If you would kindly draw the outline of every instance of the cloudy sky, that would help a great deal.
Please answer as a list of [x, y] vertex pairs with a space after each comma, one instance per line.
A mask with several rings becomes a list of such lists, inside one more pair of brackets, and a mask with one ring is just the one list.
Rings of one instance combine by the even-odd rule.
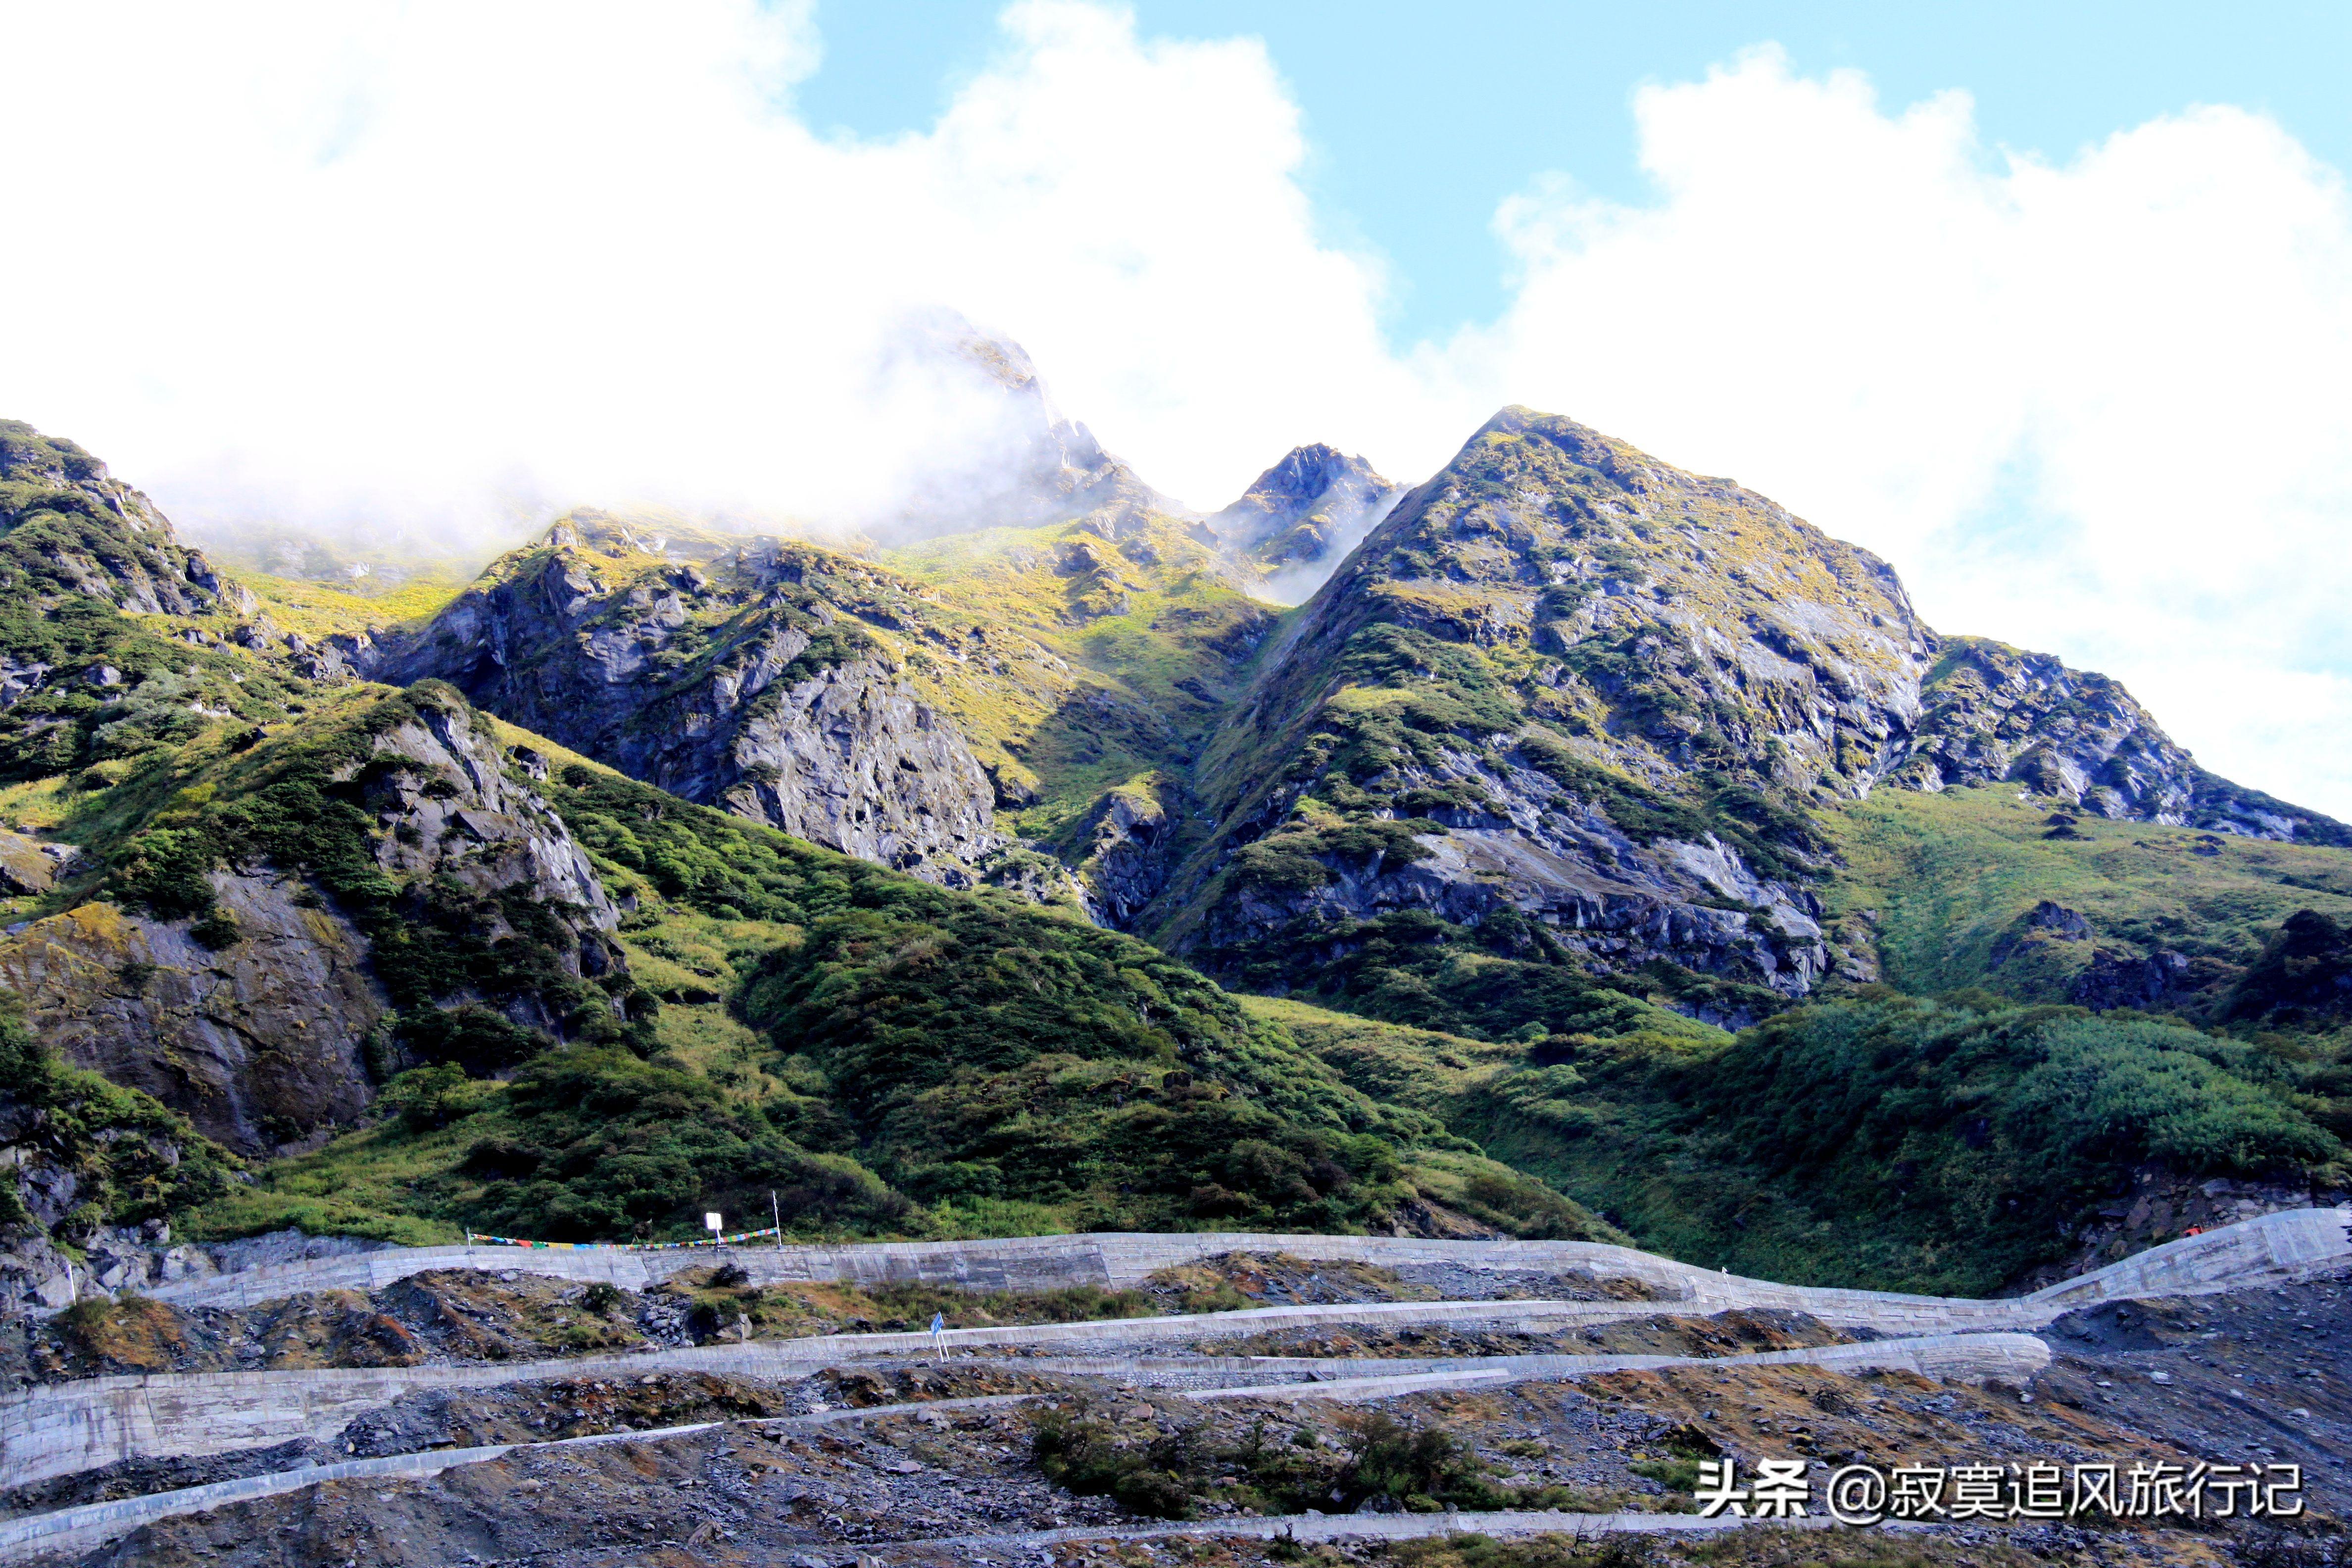
[[84, 441], [179, 517], [510, 531], [566, 502], [645, 500], [823, 518], [885, 502], [906, 475], [982, 437], [985, 413], [888, 351], [908, 313], [946, 306], [1026, 344], [1060, 400], [1165, 491], [1214, 508], [1293, 443], [1328, 439], [1416, 479], [1507, 401], [1570, 414], [1692, 469], [1731, 476], [1895, 561], [1932, 623], [2050, 650], [2126, 679], [2209, 767], [2352, 818], [2352, 222], [2340, 83], [2352, 34], [2326, 12], [2201, 34], [2160, 8], [2075, 8], [2072, 32], [1992, 6], [1947, 37], [1812, 7], [1491, 8], [1437, 39], [1427, 12], [1316, 5], [1018, 4], [769, 7], [765, 6], [0, 7], [13, 64], [0, 124], [16, 174], [0, 412]]

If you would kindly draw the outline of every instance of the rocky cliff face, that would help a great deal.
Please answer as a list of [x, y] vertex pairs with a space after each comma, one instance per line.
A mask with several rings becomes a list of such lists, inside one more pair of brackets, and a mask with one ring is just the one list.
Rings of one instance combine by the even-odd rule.
[[2252, 837], [2324, 843], [2352, 842], [2340, 824], [2210, 775], [2166, 733], [2122, 685], [2103, 675], [2074, 670], [2052, 656], [2021, 652], [1982, 637], [1947, 637], [1922, 689], [1923, 710], [1908, 757], [1891, 778], [1897, 786], [1932, 791], [1953, 785], [2016, 782], [2042, 796], [2104, 817], [2203, 827]]
[[143, 494], [109, 477], [105, 465], [70, 441], [43, 437], [23, 422], [0, 419], [0, 531], [9, 560], [26, 573], [36, 592], [79, 592], [133, 612], [153, 615], [249, 614], [257, 604], [250, 592], [218, 574], [202, 553], [180, 544], [167, 521]]
[[38, 1037], [69, 1062], [148, 1093], [188, 1116], [207, 1136], [249, 1154], [298, 1144], [320, 1130], [357, 1121], [373, 1095], [362, 1046], [385, 1005], [366, 963], [366, 942], [337, 914], [297, 903], [301, 885], [277, 877], [215, 873], [212, 880], [221, 906], [244, 935], [233, 946], [215, 952], [191, 937], [192, 921], [161, 921], [95, 901], [36, 922], [0, 944], [0, 982], [22, 999]]
[[1225, 547], [1273, 569], [1312, 564], [1346, 553], [1381, 520], [1400, 491], [1360, 458], [1348, 456], [1325, 444], [1298, 447], [1256, 479], [1242, 497], [1207, 520], [1207, 526]]
[[1083, 828], [1073, 857], [1083, 905], [1096, 923], [1121, 930], [1129, 929], [1165, 884], [1169, 869], [1167, 852], [1174, 835], [1171, 805], [1181, 809], [1181, 796], [1171, 781], [1153, 773], [1106, 793], [1095, 811], [1080, 821]]
[[[150, 1094], [220, 1143], [246, 1153], [284, 1152], [360, 1120], [374, 1094], [367, 1044], [388, 1003], [368, 937], [297, 868], [250, 864], [211, 869], [208, 915], [163, 919], [114, 901], [91, 900], [27, 924], [0, 941], [0, 983], [20, 998], [38, 1040], [67, 1061]], [[606, 938], [619, 916], [571, 835], [544, 802], [508, 774], [497, 746], [458, 709], [430, 709], [381, 732], [343, 770], [346, 779], [369, 773], [365, 801], [374, 816], [373, 859], [388, 875], [407, 885], [455, 884], [494, 910], [499, 894], [517, 894], [550, 914], [570, 934], [558, 958], [574, 976], [610, 972], [618, 953]], [[492, 911], [486, 943], [514, 934]]]
[[500, 715], [690, 800], [722, 806], [822, 844], [935, 879], [960, 883], [1000, 840], [992, 825], [996, 788], [960, 730], [905, 681], [900, 665], [865, 626], [907, 627], [913, 612], [846, 589], [821, 552], [772, 541], [752, 541], [704, 562], [671, 561], [614, 521], [592, 514], [557, 525], [541, 547], [509, 559], [412, 642], [371, 648], [370, 671], [395, 681], [443, 676]]
[[347, 764], [349, 777], [373, 776], [366, 793], [381, 828], [373, 851], [378, 864], [408, 884], [449, 881], [483, 899], [518, 893], [536, 907], [558, 910], [575, 940], [572, 973], [601, 973], [612, 956], [598, 934], [616, 928], [620, 914], [560, 816], [509, 764], [498, 743], [465, 708], [454, 703], [418, 702], [415, 718], [373, 734], [365, 758]]

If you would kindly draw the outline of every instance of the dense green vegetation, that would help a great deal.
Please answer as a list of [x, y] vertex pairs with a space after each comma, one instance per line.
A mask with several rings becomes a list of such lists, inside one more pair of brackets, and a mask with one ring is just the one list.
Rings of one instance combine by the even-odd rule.
[[[40, 1047], [19, 1016], [0, 1010], [0, 1138], [25, 1153], [27, 1167], [60, 1173], [73, 1182], [74, 1205], [48, 1228], [54, 1238], [69, 1246], [84, 1242], [97, 1225], [130, 1226], [164, 1217], [222, 1194], [238, 1162], [194, 1131], [185, 1121], [143, 1093], [113, 1084], [100, 1075], [71, 1068]], [[14, 1181], [0, 1183], [0, 1231], [36, 1226]]]
[[1440, 1423], [1412, 1424], [1380, 1411], [1340, 1411], [1327, 1434], [1306, 1423], [1276, 1428], [1262, 1419], [1241, 1436], [1221, 1433], [1211, 1420], [1187, 1421], [1172, 1432], [1146, 1442], [1097, 1414], [1083, 1398], [1040, 1411], [1032, 1427], [1032, 1454], [1047, 1478], [1079, 1494], [1108, 1495], [1138, 1512], [1167, 1518], [1192, 1518], [1213, 1500], [1272, 1514], [1328, 1508], [1349, 1511], [1374, 1500], [1401, 1511], [1582, 1509], [1589, 1500], [1565, 1487], [1504, 1483], [1464, 1439]]
[[[1611, 1235], [1559, 1194], [1488, 1159], [1431, 1117], [1367, 1097], [1196, 973], [1139, 942], [998, 893], [949, 890], [836, 854], [578, 762], [562, 763], [542, 787], [617, 892], [637, 900], [622, 937], [647, 981], [696, 995], [653, 1016], [651, 1059], [608, 1044], [552, 1050], [480, 1007], [404, 1015], [412, 1058], [430, 1061], [387, 1086], [383, 1124], [274, 1171], [266, 1189], [213, 1211], [214, 1225], [241, 1230], [309, 1215], [347, 1227], [412, 1237], [419, 1221], [562, 1240], [691, 1236], [706, 1207], [757, 1219], [774, 1204], [799, 1234], [951, 1234], [979, 1228], [1363, 1228], [1410, 1202], [1431, 1198], [1492, 1226], [1526, 1235]], [[720, 995], [756, 1030], [713, 1057], [691, 1026], [721, 1011]]]
[[2281, 1027], [2334, 1027], [2352, 1021], [2352, 926], [2308, 909], [2291, 915], [2237, 983], [2229, 998], [2227, 1013], [2232, 1019], [2257, 1020]]
[[715, 1083], [673, 1064], [644, 1062], [624, 1050], [584, 1048], [549, 1054], [526, 1066], [504, 1093], [501, 1129], [469, 1142], [457, 1175], [488, 1179], [466, 1208], [478, 1229], [559, 1239], [619, 1239], [677, 1234], [708, 1207], [738, 1215], [765, 1215], [771, 1192], [796, 1228], [876, 1230], [903, 1222], [913, 1206], [856, 1162], [802, 1150], [750, 1108], [730, 1102]]
[[[826, 851], [579, 763], [551, 781], [551, 795], [583, 844], [702, 915], [782, 926], [764, 952], [747, 960], [738, 1009], [773, 1043], [782, 1087], [763, 1106], [768, 1120], [810, 1152], [854, 1157], [923, 1204], [1016, 1203], [1066, 1206], [1090, 1225], [1246, 1224], [1283, 1228], [1359, 1228], [1408, 1195], [1412, 1151], [1474, 1154], [1429, 1119], [1360, 1095], [1197, 973], [1144, 944], [1001, 894], [953, 892]], [[1539, 1186], [1484, 1165], [1481, 1205], [1519, 1232], [1571, 1234], [1591, 1222]], [[658, 923], [646, 919], [638, 939], [660, 941]]]
[[[332, 705], [290, 731], [255, 742], [237, 735], [217, 748], [184, 748], [173, 758], [177, 791], [136, 829], [108, 847], [112, 895], [163, 918], [194, 917], [199, 940], [222, 947], [239, 940], [235, 925], [218, 913], [209, 874], [215, 867], [259, 861], [302, 876], [369, 938], [377, 975], [395, 1006], [411, 1014], [458, 994], [534, 1004], [541, 1017], [567, 1037], [605, 1042], [628, 1037], [633, 1021], [641, 1042], [653, 1000], [620, 984], [611, 990], [577, 978], [563, 961], [578, 946], [551, 907], [517, 889], [486, 895], [446, 877], [409, 880], [389, 874], [377, 859], [378, 817], [399, 779], [424, 772], [404, 755], [377, 751], [377, 739], [436, 713], [464, 713], [464, 700], [447, 687], [428, 682], [405, 692], [372, 694]], [[478, 1064], [482, 1071], [509, 1064], [516, 1055], [512, 1041], [421, 1021], [394, 1034], [436, 1055], [479, 1043], [501, 1054]], [[426, 791], [450, 786], [427, 779]]]
[[1874, 989], [1848, 999], [1792, 1009], [1732, 1038], [1640, 1028], [1500, 1046], [1293, 1015], [1291, 1032], [1367, 1091], [1433, 1111], [1518, 1166], [1542, 1174], [1659, 1251], [1769, 1278], [1980, 1294], [2063, 1252], [2074, 1225], [2144, 1165], [2342, 1186], [2352, 1179], [2343, 1143], [2325, 1124], [2346, 1108], [2324, 1091], [2345, 1077], [2341, 1059], [2284, 1041], [2233, 1040], [2135, 1015], [2012, 1005], [1981, 992], [1929, 1001]]

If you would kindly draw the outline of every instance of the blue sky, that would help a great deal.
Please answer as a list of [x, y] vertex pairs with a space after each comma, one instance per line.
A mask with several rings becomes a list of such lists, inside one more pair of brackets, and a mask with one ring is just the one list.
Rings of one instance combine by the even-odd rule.
[[[1777, 42], [1807, 75], [1847, 67], [1867, 72], [1885, 101], [1897, 106], [1955, 87], [1971, 93], [1985, 142], [2062, 160], [2115, 132], [2197, 104], [2225, 103], [2268, 113], [2321, 159], [2352, 169], [2352, 5], [2048, 4], [1772, 5], [1676, 4], [1432, 5], [1362, 0], [1244, 4], [1223, 0], [1139, 0], [1132, 7], [1143, 33], [1181, 38], [1258, 36], [1304, 111], [1313, 155], [1303, 177], [1334, 237], [1368, 244], [1391, 263], [1393, 299], [1383, 326], [1399, 342], [1444, 335], [1465, 321], [1488, 321], [1504, 308], [1509, 258], [1490, 230], [1496, 205], [1541, 173], [1562, 172], [1592, 194], [1632, 204], [1646, 197], [1629, 101], [1641, 83], [1692, 79], [1750, 45]], [[824, 62], [795, 95], [810, 123], [872, 139], [928, 128], [959, 88], [1003, 50], [997, 0], [818, 0]]]
[[0, 141], [110, 225], [0, 252], [0, 289], [26, 300], [0, 372], [0, 409], [98, 450], [192, 532], [247, 520], [510, 542], [564, 505], [650, 502], [823, 529], [887, 512], [1003, 452], [1001, 396], [922, 370], [907, 326], [948, 309], [1026, 346], [1059, 405], [1178, 501], [1214, 510], [1294, 445], [1326, 440], [1409, 482], [1433, 471], [1503, 403], [1571, 416], [1686, 469], [1733, 478], [1895, 564], [1930, 625], [2048, 652], [2120, 679], [2215, 771], [2352, 820], [2352, 6], [1242, 5], [1171, 0], [709, 0], [674, 8], [553, 0], [227, 11], [151, 2], [127, 27], [114, 10], [0, 0], [15, 73], [0, 104]]

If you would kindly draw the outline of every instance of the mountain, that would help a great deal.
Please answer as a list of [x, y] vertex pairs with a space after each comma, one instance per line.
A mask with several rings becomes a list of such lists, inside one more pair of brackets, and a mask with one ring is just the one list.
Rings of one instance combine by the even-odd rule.
[[20, 606], [28, 595], [50, 595], [68, 590], [132, 613], [190, 616], [222, 611], [249, 615], [255, 603], [250, 594], [215, 572], [201, 552], [185, 548], [146, 496], [111, 478], [104, 464], [69, 440], [47, 438], [20, 421], [0, 420], [0, 536], [5, 536], [5, 587]]
[[1321, 583], [1378, 522], [1401, 492], [1360, 457], [1349, 457], [1328, 446], [1317, 444], [1296, 448], [1257, 478], [1241, 498], [1206, 520], [1206, 526], [1225, 549], [1266, 569], [1268, 596], [1294, 603]]
[[[1402, 493], [1333, 448], [1301, 447], [1213, 518], [1175, 507], [1053, 409], [1025, 357], [958, 328], [950, 344], [1003, 401], [1012, 450], [859, 542], [772, 537], [653, 512], [578, 509], [451, 592], [226, 577], [79, 448], [7, 426], [0, 540], [0, 973], [33, 1038], [0, 1073], [0, 1126], [93, 1108], [18, 1168], [21, 1221], [0, 1273], [53, 1291], [56, 1247], [125, 1247], [160, 1213], [211, 1236], [281, 1227], [426, 1241], [480, 1227], [586, 1239], [689, 1231], [704, 1207], [777, 1199], [798, 1232], [911, 1236], [1203, 1226], [1619, 1237], [1782, 1277], [1990, 1289], [2147, 1241], [2162, 1221], [2101, 1216], [2126, 1188], [2194, 1197], [2218, 1180], [2290, 1204], [2347, 1185], [2352, 837], [2340, 824], [2209, 775], [2112, 679], [1923, 625], [1891, 568], [1732, 483], [1682, 472], [1565, 418], [1506, 409], [1435, 476]], [[1267, 603], [1268, 567], [1328, 576], [1295, 609]]]
[[1148, 517], [1186, 515], [1184, 509], [1151, 489], [1127, 463], [1106, 450], [1089, 429], [1059, 411], [1027, 353], [1016, 343], [984, 332], [951, 311], [916, 316], [905, 324], [889, 373], [942, 389], [964, 406], [983, 411], [979, 429], [919, 460], [903, 496], [890, 514], [864, 522], [864, 531], [887, 544], [979, 528], [1024, 527], [1070, 520], [1084, 521], [1108, 539]]
[[1556, 1024], [1530, 988], [1538, 971], [1638, 975], [1706, 1016], [1749, 1019], [1829, 980], [1876, 977], [1869, 934], [1826, 924], [1838, 864], [1827, 824], [1881, 787], [1930, 791], [2012, 782], [2072, 812], [2309, 844], [2346, 844], [2343, 826], [2204, 774], [2116, 682], [1979, 640], [1941, 638], [1919, 620], [1892, 568], [1727, 481], [1685, 474], [1568, 420], [1511, 408], [1489, 422], [1446, 468], [1411, 492], [1276, 638], [1203, 752], [1192, 784], [1216, 825], [1195, 840], [1144, 927], [1157, 941], [1253, 989], [1305, 989], [1435, 1024], [1403, 1005], [1367, 1001], [1394, 966], [1365, 963], [1367, 945], [1474, 954], [1524, 1001], [1510, 1026]]
[[[491, 717], [446, 680], [367, 683], [355, 668], [402, 655], [471, 650], [458, 674], [513, 708], [539, 700], [560, 728], [604, 675], [634, 690], [670, 675], [653, 719], [682, 727], [709, 692], [820, 689], [763, 730], [756, 710], [713, 755], [823, 740], [854, 773], [895, 739], [890, 765], [866, 771], [868, 814], [826, 819], [864, 843], [949, 810], [910, 776], [961, 778], [984, 829], [993, 786], [945, 715], [892, 705], [926, 631], [955, 637], [923, 657], [977, 673], [940, 688], [976, 703], [1022, 673], [955, 611], [854, 557], [697, 535], [655, 538], [586, 514], [508, 561], [423, 632], [305, 638], [234, 582], [200, 584], [167, 523], [67, 446], [26, 437], [26, 489], [0, 552], [19, 574], [4, 650], [22, 684], [0, 719], [9, 742], [0, 861], [9, 879], [0, 976], [28, 1029], [0, 1040], [0, 1127], [52, 1131], [23, 1146], [0, 1273], [37, 1294], [70, 1277], [55, 1248], [140, 1247], [133, 1226], [209, 1203], [215, 1235], [284, 1225], [429, 1239], [482, 1225], [586, 1238], [689, 1225], [707, 1204], [779, 1193], [796, 1225], [926, 1235], [967, 1226], [1160, 1227], [1208, 1223], [1614, 1235], [1584, 1211], [1423, 1117], [1368, 1099], [1202, 976], [1138, 942], [1017, 893], [938, 886], [787, 837], [751, 819], [824, 791], [778, 792], [747, 763], [729, 816], [598, 766], [558, 742]], [[586, 665], [499, 662], [539, 637], [585, 648]], [[1064, 696], [1087, 682], [1026, 639], [1018, 647]], [[46, 575], [65, 526], [90, 569]]]

